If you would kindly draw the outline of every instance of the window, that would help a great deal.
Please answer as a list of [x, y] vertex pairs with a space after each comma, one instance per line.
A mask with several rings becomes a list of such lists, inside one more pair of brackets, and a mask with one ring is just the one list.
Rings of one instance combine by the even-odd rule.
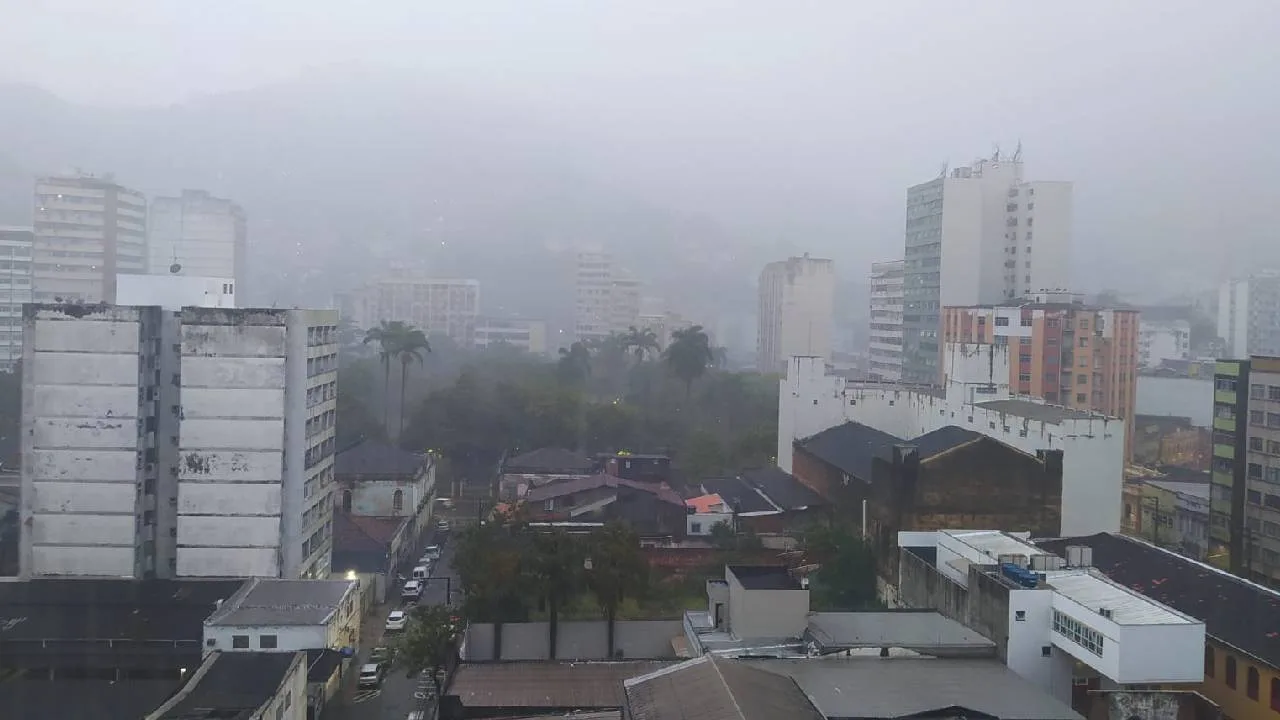
[[1053, 616], [1053, 628], [1054, 632], [1070, 640], [1090, 652], [1100, 657], [1103, 653], [1104, 639], [1100, 632], [1082, 623], [1078, 620], [1055, 609]]
[[1263, 399], [1265, 396], [1265, 386], [1261, 384], [1252, 384], [1250, 387], [1250, 399]]
[[1280, 678], [1273, 677], [1270, 681], [1270, 706], [1273, 711], [1280, 712]]
[[701, 522], [694, 522], [690, 524], [690, 532], [693, 534], [700, 534], [702, 531], [702, 526]]
[[1280, 401], [1280, 386], [1268, 386], [1268, 399], [1275, 401]]
[[1009, 318], [1004, 316], [995, 318], [995, 325], [999, 327], [1005, 327], [1009, 326]]
[[273, 649], [277, 648], [278, 639], [276, 634], [265, 634], [260, 636], [260, 649]]
[[1263, 476], [1261, 464], [1256, 463], [1248, 463], [1247, 468], [1247, 477], [1254, 479], [1259, 479]]
[[1257, 700], [1259, 695], [1259, 686], [1260, 682], [1259, 673], [1256, 667], [1250, 666], [1247, 671], [1246, 680], [1246, 693], [1249, 698], [1253, 700]]
[[1052, 656], [1052, 645], [1046, 645], [1041, 647], [1042, 657], [1048, 658]]
[[233, 643], [232, 644], [233, 649], [249, 649], [250, 645], [250, 639], [248, 635], [234, 635], [232, 639]]
[[1228, 687], [1232, 689], [1237, 689], [1236, 664], [1235, 656], [1228, 654], [1226, 658], [1226, 663], [1225, 682]]
[[1083, 385], [1087, 384], [1088, 376], [1084, 374], [1077, 374], [1077, 385]]
[[396, 489], [393, 495], [393, 511], [399, 511], [403, 510], [403, 491], [399, 489]]
[[1082, 393], [1077, 393], [1076, 398], [1076, 402], [1081, 403], [1086, 402], [1087, 398], [1086, 394]]
[[1216, 669], [1215, 653], [1212, 647], [1206, 645], [1204, 649], [1204, 675], [1211, 678], [1214, 677]]
[[1266, 415], [1266, 424], [1268, 428], [1280, 428], [1280, 413], [1274, 413], [1268, 412]]
[[342, 497], [342, 507], [343, 511], [349, 513], [352, 509], [352, 490], [344, 490]]
[[1264, 413], [1261, 411], [1250, 411], [1249, 416], [1249, 421], [1250, 425], [1258, 426], [1262, 426], [1264, 422]]
[[[1253, 451], [1264, 452], [1264, 443], [1262, 437], [1249, 437], [1249, 449]], [[1220, 442], [1224, 442], [1217, 437], [1218, 433], [1215, 433], [1215, 441]]]
[[1088, 337], [1080, 337], [1077, 345], [1081, 348], [1086, 348], [1088, 345]]
[[1020, 610], [1015, 611], [1015, 621], [1022, 622], [1026, 620], [1026, 611]]
[[986, 318], [983, 316], [979, 316], [977, 319], [977, 327], [984, 327], [986, 323]]

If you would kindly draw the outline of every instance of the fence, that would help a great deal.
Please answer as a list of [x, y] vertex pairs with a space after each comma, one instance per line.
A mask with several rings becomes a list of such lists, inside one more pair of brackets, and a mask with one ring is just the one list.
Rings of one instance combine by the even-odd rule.
[[[549, 622], [503, 623], [501, 633], [501, 649], [498, 657], [494, 656], [495, 625], [491, 623], [474, 623], [469, 626], [463, 652], [463, 660], [469, 662], [528, 660], [550, 660]], [[662, 659], [676, 657], [671, 640], [684, 634], [682, 620], [616, 620], [614, 636], [615, 658], [631, 659]], [[563, 621], [557, 624], [557, 660], [609, 660], [607, 652], [607, 620], [590, 621]]]

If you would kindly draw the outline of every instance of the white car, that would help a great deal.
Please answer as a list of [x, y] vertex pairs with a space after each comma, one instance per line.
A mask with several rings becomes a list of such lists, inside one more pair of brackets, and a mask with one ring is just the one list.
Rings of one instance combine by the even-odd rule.
[[385, 625], [385, 631], [391, 632], [404, 630], [407, 623], [407, 615], [404, 611], [394, 610], [388, 616]]
[[436, 523], [436, 528], [437, 532], [448, 532], [450, 529], [450, 523], [446, 520], [441, 520]]
[[434, 561], [439, 559], [441, 555], [441, 548], [437, 545], [432, 545], [425, 548], [423, 559]]
[[358, 681], [358, 687], [362, 688], [375, 687], [380, 686], [383, 678], [381, 665], [369, 663], [361, 666]]
[[423, 583], [418, 580], [409, 580], [404, 585], [402, 589], [402, 598], [407, 599], [418, 599], [421, 595], [423, 591]]

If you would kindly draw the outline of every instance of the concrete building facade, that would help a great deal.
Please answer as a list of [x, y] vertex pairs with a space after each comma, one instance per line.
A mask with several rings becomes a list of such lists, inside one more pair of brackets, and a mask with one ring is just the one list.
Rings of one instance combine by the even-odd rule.
[[360, 287], [343, 296], [342, 315], [365, 329], [375, 327], [382, 321], [400, 321], [424, 332], [429, 336], [446, 336], [461, 347], [473, 347], [479, 311], [480, 291], [479, 280], [434, 278], [419, 273], [404, 271], [390, 273], [387, 277]]
[[1139, 324], [1139, 366], [1145, 368], [1160, 368], [1166, 360], [1190, 360], [1190, 324], [1184, 320], [1161, 322], [1143, 320]]
[[1069, 287], [1072, 187], [1068, 181], [1024, 181], [1020, 151], [1010, 158], [995, 157], [946, 171], [934, 180], [907, 189], [904, 272], [904, 381], [929, 384], [937, 381], [941, 307], [1000, 303], [1038, 291]]
[[86, 303], [115, 302], [116, 273], [146, 273], [148, 265], [146, 226], [147, 210], [145, 197], [141, 193], [116, 184], [109, 175], [102, 178], [87, 176], [47, 177], [37, 180], [35, 190], [34, 234], [32, 258], [33, 301], [44, 303], [75, 301]]
[[32, 302], [32, 253], [35, 231], [29, 227], [0, 227], [0, 370], [10, 370], [22, 358], [23, 304]]
[[900, 438], [914, 438], [950, 425], [982, 433], [1033, 455], [1042, 450], [1063, 450], [1061, 527], [1064, 534], [1119, 531], [1121, 522], [1125, 427], [1123, 421], [1096, 413], [1055, 406], [1012, 396], [1008, 390], [1007, 349], [1003, 357], [975, 351], [971, 358], [956, 357], [953, 361], [967, 360], [970, 369], [948, 368], [949, 382], [945, 390], [891, 384], [850, 381], [826, 374], [821, 358], [792, 357], [786, 377], [780, 381], [778, 467], [793, 473], [793, 443], [849, 421], [856, 422]]
[[[188, 275], [196, 277], [229, 278], [238, 283], [243, 283], [247, 274], [247, 225], [244, 213], [240, 206], [230, 200], [214, 197], [201, 190], [183, 190], [179, 197], [157, 197], [152, 200], [148, 220], [148, 273], [156, 275]], [[181, 267], [177, 273], [171, 272], [174, 265]]]
[[834, 262], [828, 259], [818, 259], [805, 255], [766, 265], [759, 278], [759, 325], [757, 341], [757, 369], [762, 372], [777, 372], [785, 370], [789, 357], [800, 355], [831, 359], [835, 283]]
[[1222, 285], [1219, 292], [1217, 327], [1218, 336], [1225, 342], [1225, 356], [1241, 358], [1255, 355], [1280, 356], [1280, 273], [1269, 272], [1230, 280]]
[[629, 327], [638, 325], [641, 312], [641, 283], [617, 266], [611, 254], [599, 252], [579, 252], [576, 257], [575, 287], [576, 291], [575, 312], [575, 339], [579, 341], [599, 341], [614, 333], [626, 332]]
[[316, 581], [252, 578], [233, 596], [225, 600], [204, 623], [204, 653], [269, 651], [286, 652], [354, 647], [358, 643], [360, 626], [359, 585], [357, 581], [337, 579]]
[[546, 322], [541, 320], [510, 318], [489, 318], [478, 318], [475, 328], [474, 345], [478, 348], [485, 348], [501, 344], [505, 344], [535, 355], [545, 355], [548, 351]]
[[[1010, 348], [1009, 383], [1011, 394], [1039, 399], [1046, 403], [1125, 419], [1130, 437], [1137, 403], [1138, 312], [1087, 306], [1064, 294], [1039, 293], [1021, 303], [1002, 306], [947, 307], [943, 309], [943, 349], [972, 345], [1001, 345]], [[1126, 448], [1126, 458], [1131, 457], [1130, 448]], [[1015, 346], [1018, 358], [1012, 361]], [[946, 368], [945, 358], [938, 365]]]
[[873, 263], [870, 278], [870, 307], [869, 362], [868, 375], [869, 379], [895, 382], [901, 379], [903, 344], [903, 284], [904, 260]]
[[198, 277], [187, 275], [148, 275], [122, 274], [117, 276], [117, 305], [158, 305], [166, 309], [177, 311], [184, 307], [236, 308], [236, 281], [229, 277]]

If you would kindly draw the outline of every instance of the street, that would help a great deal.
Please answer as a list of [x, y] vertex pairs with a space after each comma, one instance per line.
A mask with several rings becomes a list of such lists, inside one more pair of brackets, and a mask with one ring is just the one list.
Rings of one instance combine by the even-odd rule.
[[[388, 673], [380, 689], [357, 691], [353, 694], [342, 693], [352, 699], [348, 705], [333, 704], [325, 711], [325, 720], [405, 720], [411, 711], [432, 707], [425, 701], [434, 695], [434, 686], [426, 675], [414, 678], [408, 678], [402, 670]], [[452, 536], [442, 544], [442, 554], [435, 566], [419, 604], [440, 604], [446, 601], [447, 588], [452, 588], [455, 599], [458, 599], [458, 580], [452, 566], [454, 548]], [[364, 663], [371, 649], [382, 644], [383, 625], [388, 611], [402, 607], [397, 599], [381, 607], [377, 614], [370, 618], [365, 628], [358, 661], [352, 665], [353, 671], [348, 681], [353, 683], [360, 664]], [[433, 531], [432, 538], [423, 543], [417, 554], [421, 555], [427, 545], [440, 544]]]

